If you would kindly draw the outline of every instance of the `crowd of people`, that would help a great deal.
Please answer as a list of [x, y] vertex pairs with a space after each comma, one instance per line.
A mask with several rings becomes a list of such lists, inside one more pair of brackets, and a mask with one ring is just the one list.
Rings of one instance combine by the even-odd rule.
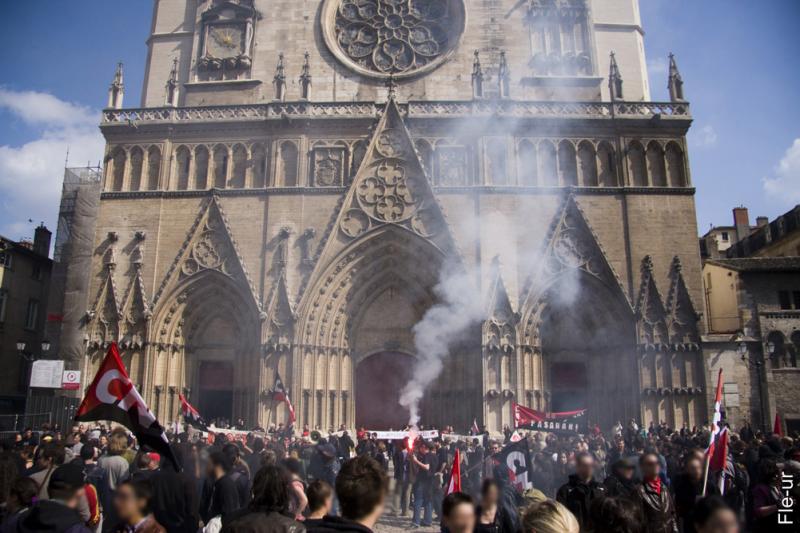
[[[446, 533], [651, 532], [717, 533], [794, 531], [799, 518], [790, 513], [800, 494], [800, 453], [795, 438], [755, 431], [747, 424], [730, 434], [730, 457], [724, 472], [706, 476], [705, 450], [709, 440], [708, 428], [674, 430], [655, 424], [644, 430], [631, 421], [604, 434], [597, 429], [581, 436], [508, 429], [495, 440], [487, 433], [468, 437], [452, 436], [448, 427], [435, 439], [409, 438], [387, 441], [365, 431], [293, 431], [282, 426], [260, 431], [207, 434], [193, 430], [170, 435], [173, 453], [181, 468], [150, 450], [140, 449], [126, 428], [77, 425], [64, 435], [52, 428], [29, 429], [2, 443], [0, 454], [0, 532], [124, 533], [273, 532], [299, 533], [370, 532], [385, 514], [410, 518], [411, 527], [441, 528]], [[523, 479], [499, 460], [504, 446], [526, 439], [529, 455]], [[460, 458], [460, 491], [448, 492], [456, 455]]]

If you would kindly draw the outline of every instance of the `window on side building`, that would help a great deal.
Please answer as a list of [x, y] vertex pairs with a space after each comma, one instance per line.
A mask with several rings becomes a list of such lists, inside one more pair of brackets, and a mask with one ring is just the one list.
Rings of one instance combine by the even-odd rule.
[[789, 291], [778, 291], [778, 295], [780, 307], [783, 310], [792, 310], [792, 304]]
[[4, 323], [5, 319], [6, 309], [6, 305], [8, 298], [8, 292], [4, 290], [0, 290], [0, 324]]
[[30, 299], [28, 303], [27, 311], [26, 316], [25, 328], [31, 330], [35, 330], [37, 326], [38, 321], [39, 307], [39, 300]]

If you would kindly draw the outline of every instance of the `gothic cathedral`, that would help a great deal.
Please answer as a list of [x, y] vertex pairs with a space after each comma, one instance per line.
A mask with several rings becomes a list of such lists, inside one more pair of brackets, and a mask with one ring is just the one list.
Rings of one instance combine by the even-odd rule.
[[494, 431], [513, 425], [512, 403], [552, 412], [587, 408], [590, 422], [606, 428], [623, 419], [698, 425], [706, 419], [707, 394], [699, 332], [702, 296], [694, 197], [686, 152], [691, 115], [676, 62], [670, 58], [669, 102], [651, 102], [637, 0], [155, 0], [141, 108], [125, 107], [123, 68], [118, 66], [101, 125], [107, 144], [85, 317], [76, 326], [84, 348], [70, 355], [89, 381], [110, 342], [118, 341], [125, 364], [154, 412], [164, 422], [177, 419], [181, 392], [208, 418], [244, 419], [251, 426], [287, 421], [285, 406], [274, 403], [269, 393], [278, 372], [290, 392], [299, 423], [317, 427], [399, 428], [409, 416], [399, 405], [399, 394], [420, 357], [413, 327], [443, 298], [439, 285], [448, 269], [461, 268], [473, 284], [484, 312], [450, 345], [444, 368], [421, 402], [423, 424], [466, 429], [474, 419]]

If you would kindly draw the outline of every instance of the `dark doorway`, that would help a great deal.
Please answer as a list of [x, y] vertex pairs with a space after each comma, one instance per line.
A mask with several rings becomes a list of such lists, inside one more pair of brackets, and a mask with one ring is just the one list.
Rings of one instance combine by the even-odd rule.
[[585, 363], [567, 362], [569, 363], [555, 363], [551, 365], [552, 407], [552, 412], [562, 412], [578, 410], [587, 408], [587, 375]]
[[200, 391], [199, 402], [199, 409], [201, 414], [206, 420], [223, 419], [231, 422], [233, 410], [233, 364], [229, 362], [208, 361], [200, 363], [199, 376]]
[[408, 411], [399, 404], [400, 392], [407, 383], [411, 375], [414, 362], [414, 358], [408, 354], [397, 352], [381, 352], [368, 357], [358, 364], [356, 371], [356, 426], [372, 430], [400, 429], [405, 426], [408, 420]]

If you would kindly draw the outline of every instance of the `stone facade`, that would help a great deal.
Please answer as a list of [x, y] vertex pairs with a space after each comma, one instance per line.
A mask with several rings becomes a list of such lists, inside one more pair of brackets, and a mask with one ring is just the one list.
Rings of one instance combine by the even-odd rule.
[[[512, 423], [513, 401], [548, 411], [588, 406], [590, 419], [607, 427], [623, 417], [690, 425], [706, 420], [706, 397], [697, 318], [702, 299], [695, 210], [684, 137], [692, 119], [680, 89], [669, 103], [650, 103], [635, 0], [538, 0], [524, 4], [513, 0], [322, 1], [157, 1], [141, 109], [123, 109], [123, 72], [116, 75], [101, 128], [108, 142], [84, 332], [88, 350], [70, 354], [91, 376], [109, 341], [119, 341], [130, 373], [161, 420], [177, 414], [179, 392], [188, 392], [205, 416], [241, 417], [259, 424], [285, 420], [286, 412], [267, 395], [277, 371], [289, 386], [299, 422], [322, 427], [371, 423], [370, 410], [398, 413], [397, 395], [418, 354], [411, 329], [440, 298], [436, 288], [445, 266], [454, 263], [474, 274], [475, 289], [485, 296], [485, 320], [468, 329], [450, 351], [443, 373], [423, 401], [423, 423], [468, 427], [474, 417], [494, 431]], [[604, 78], [610, 51], [615, 52], [610, 83]], [[565, 305], [562, 295], [577, 289], [577, 297]], [[681, 83], [676, 66], [670, 84]], [[488, 221], [502, 214], [503, 227]], [[401, 425], [404, 415], [385, 424]]]

